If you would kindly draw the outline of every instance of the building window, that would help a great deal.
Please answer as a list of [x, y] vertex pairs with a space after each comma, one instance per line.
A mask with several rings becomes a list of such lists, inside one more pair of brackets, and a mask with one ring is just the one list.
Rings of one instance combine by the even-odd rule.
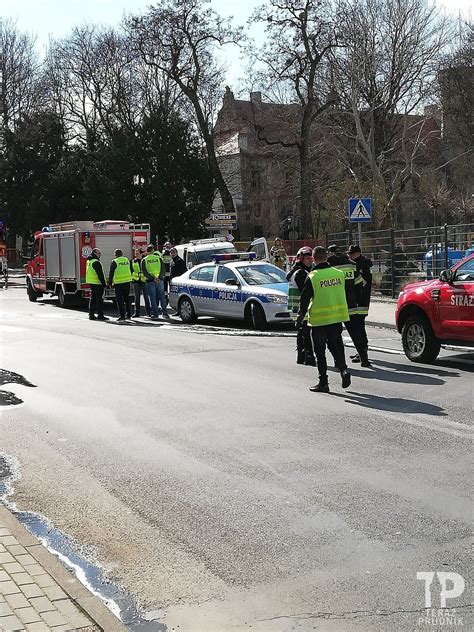
[[251, 188], [255, 190], [260, 190], [261, 188], [261, 176], [259, 171], [258, 170], [254, 170], [251, 174]]

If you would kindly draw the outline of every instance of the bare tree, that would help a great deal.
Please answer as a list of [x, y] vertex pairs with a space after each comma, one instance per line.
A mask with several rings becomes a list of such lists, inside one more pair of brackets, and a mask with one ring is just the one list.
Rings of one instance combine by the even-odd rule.
[[224, 70], [217, 60], [217, 52], [226, 44], [238, 42], [241, 37], [241, 32], [231, 26], [230, 21], [222, 18], [207, 5], [209, 0], [162, 0], [157, 6], [149, 8], [148, 13], [141, 17], [134, 17], [129, 23], [135, 38], [136, 46], [146, 64], [164, 73], [177, 85], [192, 107], [198, 128], [205, 144], [210, 170], [226, 211], [234, 210], [234, 201], [222, 174], [216, 155], [212, 131], [217, 105], [220, 101], [224, 82]]
[[29, 114], [40, 104], [43, 97], [41, 75], [41, 63], [35, 49], [35, 39], [26, 33], [21, 33], [14, 22], [0, 17], [0, 59], [3, 88], [0, 97], [2, 102], [0, 108], [2, 115], [3, 128], [13, 131], [16, 125], [25, 115]]
[[426, 0], [342, 0], [339, 11], [345, 47], [334, 59], [342, 107], [352, 115], [339, 117], [342, 144], [349, 157], [352, 173], [372, 184], [372, 194], [383, 201], [378, 218], [380, 223], [393, 223], [396, 214], [401, 212], [401, 195], [408, 183], [419, 174], [420, 166], [426, 163], [428, 152], [439, 150], [440, 127], [430, 109], [423, 109], [435, 99], [437, 71], [451, 32], [449, 22], [434, 5], [428, 4]]
[[330, 52], [337, 47], [337, 25], [329, 0], [270, 0], [270, 4], [261, 6], [254, 14], [252, 21], [266, 24], [267, 42], [254, 56], [261, 65], [256, 69], [257, 81], [263, 86], [267, 95], [281, 95], [286, 102], [298, 103], [298, 107], [286, 110], [286, 121], [281, 121], [282, 137], [270, 139], [264, 136], [256, 121], [259, 140], [268, 144], [280, 145], [285, 148], [294, 147], [298, 152], [300, 172], [300, 212], [303, 234], [307, 232], [314, 209], [314, 171], [312, 160], [319, 146], [312, 136], [315, 121], [336, 101], [336, 96], [331, 87], [330, 70], [328, 64]]

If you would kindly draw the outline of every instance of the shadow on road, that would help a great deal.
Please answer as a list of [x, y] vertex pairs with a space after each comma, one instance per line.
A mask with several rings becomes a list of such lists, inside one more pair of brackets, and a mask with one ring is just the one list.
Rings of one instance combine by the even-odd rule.
[[439, 406], [432, 404], [404, 398], [391, 398], [367, 394], [355, 393], [351, 391], [344, 393], [333, 393], [333, 395], [344, 399], [348, 403], [371, 409], [398, 413], [419, 414], [423, 414], [435, 416], [447, 416], [447, 413]]
[[435, 365], [431, 366], [427, 366], [419, 364], [399, 364], [377, 359], [371, 359], [372, 364], [375, 366], [380, 366], [397, 371], [398, 371], [402, 365], [404, 373], [422, 374], [441, 377], [459, 377], [460, 373], [456, 372], [447, 371], [440, 369]]
[[367, 370], [351, 367], [350, 372], [355, 376], [368, 380], [379, 380], [385, 382], [393, 382], [410, 384], [431, 385], [441, 385], [445, 383], [444, 379], [423, 374], [408, 373], [399, 370], [401, 365], [398, 365], [398, 371], [397, 369], [390, 371], [376, 368]]

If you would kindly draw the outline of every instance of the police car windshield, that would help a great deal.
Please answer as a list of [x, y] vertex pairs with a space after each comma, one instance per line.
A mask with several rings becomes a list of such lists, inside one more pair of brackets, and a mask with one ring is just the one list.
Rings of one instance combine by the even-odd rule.
[[286, 283], [287, 281], [284, 272], [278, 268], [269, 264], [261, 264], [257, 265], [238, 266], [237, 270], [243, 278], [246, 283], [250, 285], [270, 285], [278, 283]]
[[235, 253], [236, 251], [235, 247], [229, 244], [230, 245], [214, 249], [194, 251], [193, 256], [195, 265], [203, 263], [211, 262], [216, 254], [220, 254]]

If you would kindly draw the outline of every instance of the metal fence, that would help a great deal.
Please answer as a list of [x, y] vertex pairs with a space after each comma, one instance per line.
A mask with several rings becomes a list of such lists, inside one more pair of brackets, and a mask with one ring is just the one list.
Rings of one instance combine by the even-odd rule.
[[[395, 298], [404, 285], [410, 282], [435, 278], [442, 270], [450, 267], [465, 256], [474, 251], [474, 224], [464, 224], [462, 225], [448, 225], [406, 230], [380, 230], [363, 232], [361, 248], [363, 253], [373, 260], [373, 292], [389, 297]], [[345, 249], [352, 243], [358, 243], [357, 230], [326, 234], [326, 245], [336, 244]]]

